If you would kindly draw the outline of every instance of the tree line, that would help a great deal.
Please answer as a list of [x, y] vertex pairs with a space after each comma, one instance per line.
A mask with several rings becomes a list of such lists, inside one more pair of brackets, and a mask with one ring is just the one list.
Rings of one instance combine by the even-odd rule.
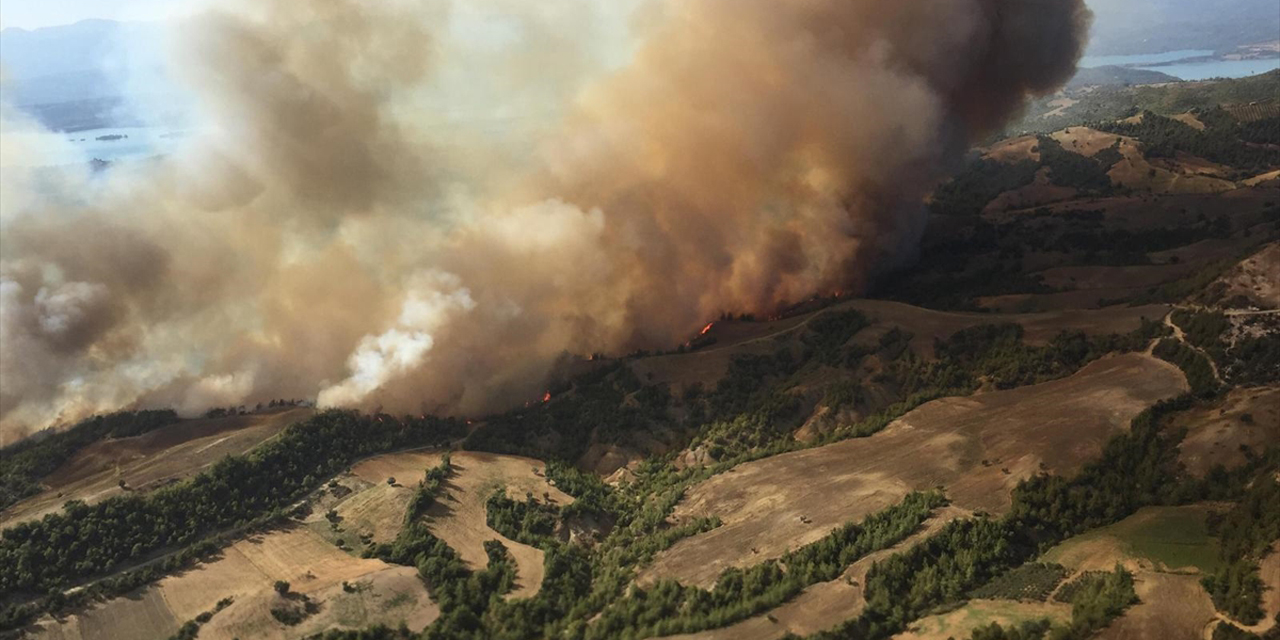
[[327, 411], [285, 429], [279, 437], [242, 456], [224, 458], [191, 479], [144, 495], [118, 495], [93, 505], [72, 500], [62, 512], [46, 515], [43, 519], [14, 525], [0, 534], [0, 592], [29, 598], [65, 588], [78, 582], [112, 572], [162, 550], [189, 546], [222, 529], [243, 525], [264, 514], [285, 508], [361, 457], [405, 447], [447, 443], [466, 432], [460, 421], [430, 417], [397, 419], [386, 415], [363, 416], [352, 411]]
[[178, 421], [176, 413], [170, 410], [147, 410], [143, 411], [121, 412], [88, 418], [63, 431], [38, 433], [0, 450], [0, 510], [4, 510], [21, 500], [40, 492], [40, 480], [52, 473], [83, 448], [102, 439], [132, 437]]

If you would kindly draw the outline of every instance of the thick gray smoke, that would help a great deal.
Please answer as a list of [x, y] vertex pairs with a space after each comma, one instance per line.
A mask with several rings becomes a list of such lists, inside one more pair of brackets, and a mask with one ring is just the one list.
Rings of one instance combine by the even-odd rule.
[[[176, 63], [206, 109], [210, 128], [184, 152], [156, 161], [111, 168], [106, 179], [12, 171], [5, 176], [0, 261], [0, 419], [8, 433], [129, 405], [173, 405], [187, 412], [278, 397], [318, 397], [320, 404], [468, 414], [539, 396], [550, 370], [565, 353], [615, 352], [672, 344], [724, 310], [764, 312], [819, 292], [860, 290], [878, 273], [910, 256], [923, 224], [922, 199], [972, 142], [1015, 115], [1028, 96], [1052, 91], [1073, 73], [1090, 17], [1081, 0], [641, 0], [630, 18], [631, 39], [622, 43], [603, 28], [595, 0], [567, 0], [545, 7], [514, 0], [481, 3], [501, 22], [469, 40], [457, 8], [443, 1], [263, 0], [206, 14], [183, 28]], [[20, 141], [6, 119], [6, 152]]]

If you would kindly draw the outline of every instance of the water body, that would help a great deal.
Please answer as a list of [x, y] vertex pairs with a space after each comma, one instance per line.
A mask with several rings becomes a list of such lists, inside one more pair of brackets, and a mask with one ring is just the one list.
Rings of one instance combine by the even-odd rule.
[[1269, 59], [1233, 60], [1215, 60], [1199, 62], [1177, 63], [1142, 68], [1162, 72], [1188, 81], [1203, 80], [1213, 78], [1238, 78], [1256, 75], [1280, 69], [1280, 57]]
[[1192, 58], [1206, 57], [1214, 55], [1215, 51], [1211, 50], [1181, 50], [1155, 54], [1099, 56], [1084, 56], [1078, 65], [1083, 68], [1091, 68], [1105, 66], [1142, 66], [1180, 61]]
[[74, 161], [87, 161], [95, 159], [109, 161], [138, 159], [167, 154], [173, 151], [183, 139], [183, 133], [160, 128], [146, 127], [129, 127], [127, 128], [106, 128], [56, 134], [65, 138], [82, 157], [70, 159]]
[[1161, 72], [1188, 81], [1203, 80], [1213, 78], [1240, 78], [1268, 72], [1280, 68], [1280, 58], [1240, 60], [1206, 59], [1216, 53], [1211, 50], [1180, 50], [1156, 54], [1125, 55], [1119, 56], [1085, 56], [1080, 63], [1080, 68], [1092, 68], [1102, 66], [1120, 66]]

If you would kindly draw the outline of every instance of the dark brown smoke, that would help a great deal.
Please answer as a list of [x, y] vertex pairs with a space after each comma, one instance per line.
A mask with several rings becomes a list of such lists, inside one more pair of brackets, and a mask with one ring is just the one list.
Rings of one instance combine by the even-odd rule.
[[922, 200], [973, 141], [1006, 123], [1030, 96], [1054, 90], [1074, 72], [1090, 17], [1081, 0], [638, 0], [630, 42], [609, 41], [598, 2], [574, 0], [543, 8], [504, 0], [482, 3], [503, 26], [477, 36], [457, 26], [464, 8], [443, 2], [328, 0], [303, 3], [273, 0], [212, 12], [185, 26], [177, 62], [207, 111], [208, 131], [186, 151], [159, 161], [111, 169], [108, 179], [66, 181], [81, 197], [54, 197], [48, 185], [12, 178], [7, 187], [26, 190], [3, 207], [1, 421], [9, 432], [133, 404], [172, 404], [187, 412], [278, 397], [317, 397], [321, 404], [469, 413], [522, 402], [539, 395], [549, 371], [565, 353], [613, 352], [672, 344], [724, 310], [764, 312], [819, 292], [860, 290], [879, 273], [910, 258], [924, 223]]

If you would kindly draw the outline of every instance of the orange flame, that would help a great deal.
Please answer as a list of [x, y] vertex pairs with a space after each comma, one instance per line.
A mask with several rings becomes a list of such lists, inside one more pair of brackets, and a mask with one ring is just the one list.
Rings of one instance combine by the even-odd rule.
[[551, 398], [551, 394], [549, 391], [544, 394], [542, 401], [544, 403], [548, 402]]
[[700, 335], [705, 335], [713, 327], [715, 323], [714, 322], [710, 322], [706, 325], [705, 325], [703, 329], [701, 330]]

